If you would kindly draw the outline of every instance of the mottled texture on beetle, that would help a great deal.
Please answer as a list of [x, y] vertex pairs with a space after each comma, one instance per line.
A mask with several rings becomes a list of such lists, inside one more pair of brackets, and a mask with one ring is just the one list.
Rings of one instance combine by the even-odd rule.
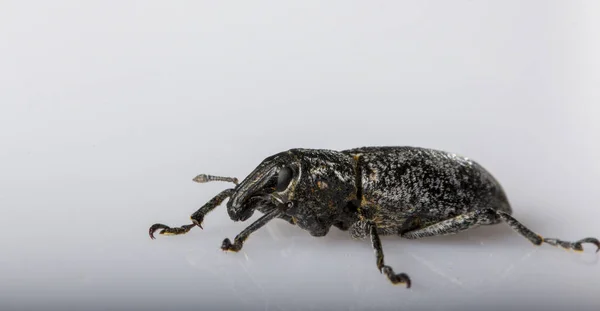
[[380, 147], [378, 148], [359, 148], [343, 152], [358, 157], [358, 165], [362, 182], [362, 192], [361, 213], [369, 218], [374, 220], [381, 234], [399, 234], [463, 214], [473, 210], [491, 208], [511, 213], [510, 206], [501, 186], [490, 174], [474, 161], [452, 154], [436, 150], [406, 147]]
[[227, 212], [233, 221], [245, 221], [257, 210], [265, 214], [235, 237], [232, 243], [228, 238], [223, 241], [221, 248], [228, 251], [239, 251], [250, 234], [265, 225], [274, 218], [281, 218], [304, 229], [314, 236], [325, 236], [332, 226], [349, 231], [350, 236], [355, 239], [370, 238], [376, 257], [376, 267], [394, 284], [405, 284], [410, 288], [411, 281], [407, 274], [394, 272], [392, 268], [385, 264], [380, 235], [395, 235], [409, 239], [458, 233], [481, 225], [489, 225], [503, 222], [537, 246], [543, 243], [579, 251], [583, 250], [582, 243], [592, 243], [600, 249], [600, 242], [595, 238], [586, 238], [573, 242], [564, 241], [553, 238], [544, 238], [526, 227], [511, 216], [512, 212], [509, 202], [501, 186], [488, 171], [474, 161], [448, 152], [414, 147], [365, 147], [342, 151], [303, 149], [293, 149], [268, 157], [238, 185], [236, 178], [200, 175], [193, 179], [198, 182], [219, 181], [233, 181], [237, 186], [223, 191], [203, 206], [191, 216], [193, 224], [172, 228], [162, 224], [155, 224], [150, 229], [150, 237], [159, 228], [161, 234], [174, 235], [186, 233], [195, 226], [201, 227], [205, 216], [228, 197]]

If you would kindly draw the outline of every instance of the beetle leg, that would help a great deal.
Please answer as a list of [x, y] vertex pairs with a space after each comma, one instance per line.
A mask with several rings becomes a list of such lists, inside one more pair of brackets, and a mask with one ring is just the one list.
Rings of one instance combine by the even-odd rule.
[[374, 250], [376, 257], [376, 261], [377, 267], [380, 271], [380, 272], [385, 274], [390, 281], [394, 284], [406, 284], [406, 288], [410, 288], [411, 284], [411, 280], [407, 274], [403, 273], [396, 274], [393, 269], [389, 266], [385, 265], [384, 260], [384, 255], [381, 242], [376, 226], [373, 222], [369, 221], [366, 224], [366, 228], [370, 235], [372, 246]]
[[154, 232], [160, 229], [162, 229], [159, 233], [159, 234], [164, 235], [178, 235], [187, 233], [192, 228], [197, 225], [193, 224], [185, 225], [178, 227], [170, 227], [163, 224], [157, 224], [159, 223], [152, 225], [149, 230], [149, 234], [151, 238], [151, 239], [155, 239], [154, 234]]
[[488, 209], [483, 211], [475, 211], [459, 215], [455, 217], [435, 223], [426, 227], [402, 233], [401, 237], [409, 239], [415, 239], [427, 237], [453, 234], [482, 225], [495, 223], [497, 219], [496, 213]]
[[499, 217], [505, 222], [514, 230], [529, 240], [536, 245], [541, 245], [542, 243], [546, 243], [555, 246], [560, 246], [566, 249], [571, 249], [577, 251], [583, 251], [582, 243], [587, 243], [594, 244], [597, 248], [596, 252], [600, 251], [600, 242], [598, 239], [590, 237], [586, 238], [573, 242], [564, 241], [554, 238], [544, 238], [538, 234], [532, 231], [519, 222], [514, 218], [508, 214], [504, 212], [500, 211], [496, 211]]
[[265, 225], [270, 221], [280, 215], [281, 211], [278, 207], [268, 212], [261, 217], [249, 226], [236, 236], [233, 243], [227, 238], [222, 242], [221, 250], [226, 251], [231, 251], [236, 252], [240, 250], [243, 246], [244, 241], [253, 233]]
[[234, 192], [235, 190], [232, 188], [224, 190], [220, 193], [214, 197], [199, 209], [191, 215], [191, 219], [194, 224], [201, 228], [202, 228], [202, 223], [205, 215], [212, 211], [218, 206], [226, 199], [230, 197]]
[[154, 233], [156, 230], [163, 229], [158, 233], [165, 235], [177, 235], [184, 234], [188, 232], [195, 226], [202, 228], [202, 223], [205, 215], [221, 204], [224, 200], [232, 195], [234, 191], [233, 187], [232, 189], [227, 189], [223, 191], [214, 197], [195, 212], [191, 215], [191, 219], [193, 224], [188, 225], [184, 225], [180, 227], [176, 227], [172, 228], [163, 224], [158, 223], [151, 226], [149, 230], [149, 234], [152, 239], [154, 239]]

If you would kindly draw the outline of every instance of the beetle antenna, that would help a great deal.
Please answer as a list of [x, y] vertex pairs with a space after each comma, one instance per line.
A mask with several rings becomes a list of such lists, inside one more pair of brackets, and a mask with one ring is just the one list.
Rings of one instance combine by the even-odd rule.
[[192, 180], [198, 183], [205, 183], [214, 181], [218, 181], [231, 182], [237, 185], [238, 183], [238, 179], [234, 177], [228, 177], [216, 176], [204, 174], [201, 174], [197, 176]]

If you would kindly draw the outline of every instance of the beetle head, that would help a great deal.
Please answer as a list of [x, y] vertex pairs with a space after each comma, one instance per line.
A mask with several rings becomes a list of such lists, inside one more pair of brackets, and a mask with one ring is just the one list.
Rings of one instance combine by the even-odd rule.
[[293, 149], [267, 158], [245, 179], [236, 187], [236, 191], [231, 197], [227, 205], [228, 212], [231, 219], [235, 221], [242, 221], [248, 219], [257, 207], [268, 205], [281, 209], [282, 213], [291, 216], [298, 226], [316, 236], [325, 235], [331, 226], [340, 215], [348, 202], [356, 199], [355, 172], [352, 157], [335, 151], [306, 149]]

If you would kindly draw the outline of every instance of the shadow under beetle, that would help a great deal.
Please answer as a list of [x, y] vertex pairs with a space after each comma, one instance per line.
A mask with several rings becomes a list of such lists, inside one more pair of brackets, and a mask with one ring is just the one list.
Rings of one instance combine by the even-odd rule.
[[236, 183], [235, 187], [223, 191], [191, 215], [192, 224], [172, 228], [162, 224], [155, 224], [149, 228], [150, 237], [154, 239], [154, 231], [161, 229], [160, 234], [175, 235], [186, 233], [195, 226], [202, 228], [203, 217], [228, 198], [227, 209], [230, 218], [234, 221], [245, 221], [257, 210], [265, 214], [236, 236], [233, 243], [228, 239], [223, 240], [221, 248], [226, 251], [239, 251], [250, 234], [262, 227], [274, 218], [281, 218], [307, 231], [313, 236], [325, 236], [332, 226], [348, 232], [353, 239], [370, 238], [376, 257], [377, 268], [394, 284], [405, 284], [409, 288], [412, 282], [406, 273], [395, 273], [391, 267], [385, 264], [380, 235], [395, 235], [409, 239], [452, 234], [482, 225], [491, 225], [503, 222], [536, 245], [544, 243], [578, 251], [583, 251], [582, 243], [595, 244], [600, 251], [600, 242], [595, 238], [585, 238], [572, 243], [554, 238], [544, 238], [526, 227], [511, 216], [512, 211], [508, 200], [500, 184], [481, 166], [470, 159], [442, 151], [413, 147], [364, 147], [355, 149], [340, 151], [308, 149], [293, 149], [268, 157], [241, 183], [235, 178], [200, 175], [193, 179], [197, 182], [226, 181]]

